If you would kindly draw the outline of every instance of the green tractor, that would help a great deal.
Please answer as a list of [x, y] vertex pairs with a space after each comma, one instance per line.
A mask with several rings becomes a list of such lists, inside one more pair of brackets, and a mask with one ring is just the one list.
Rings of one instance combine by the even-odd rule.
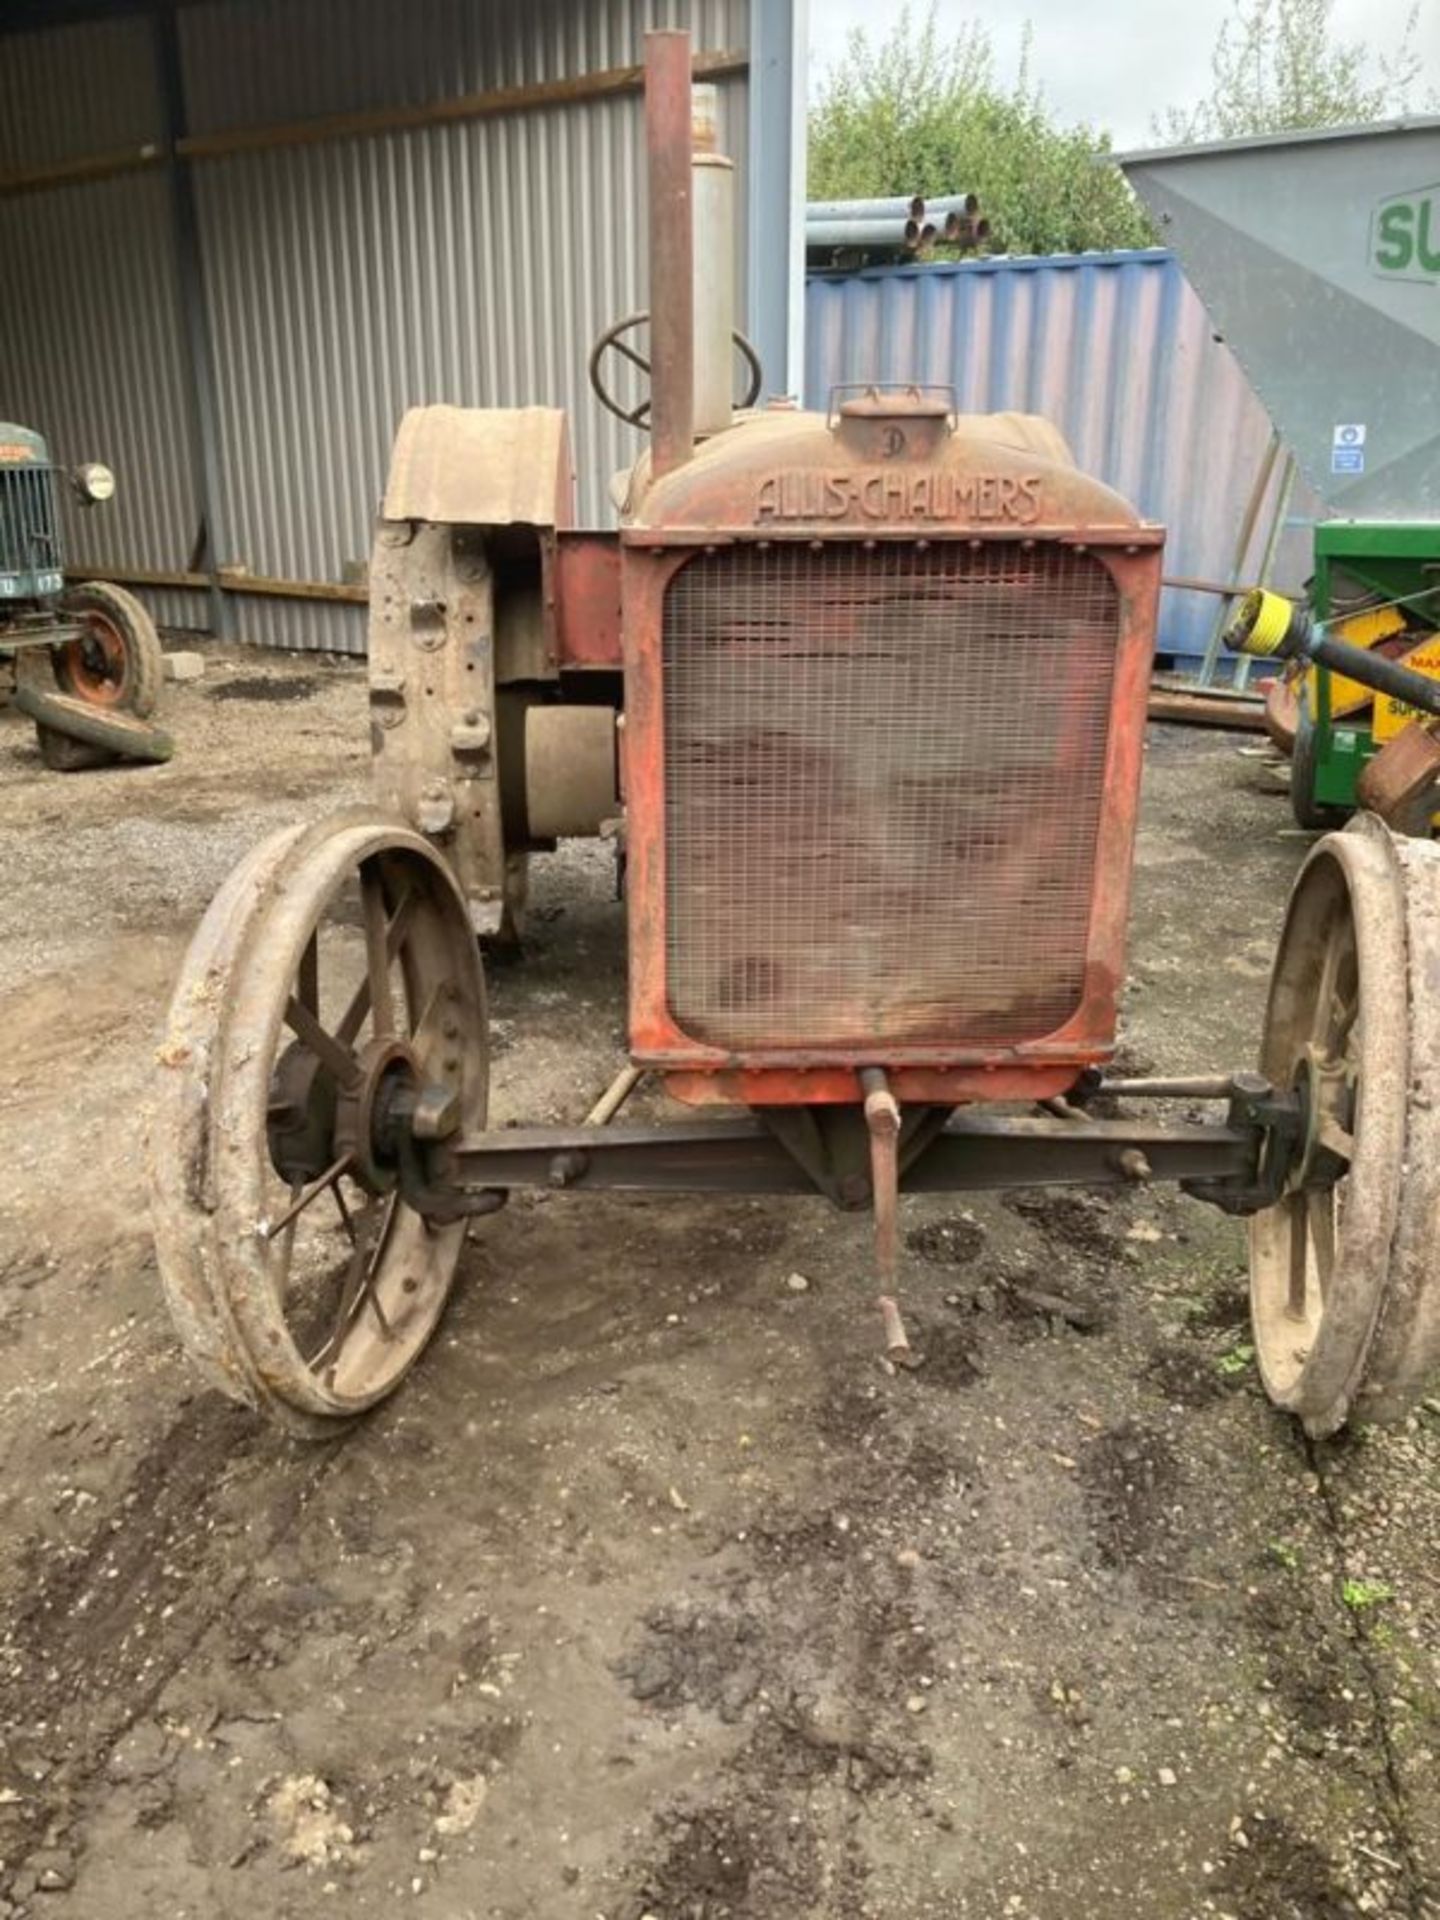
[[[152, 619], [132, 594], [109, 582], [93, 581], [66, 588], [57, 495], [60, 484], [68, 484], [86, 507], [110, 500], [116, 483], [109, 468], [93, 461], [66, 471], [53, 463], [43, 436], [17, 424], [0, 423], [0, 707], [11, 702], [34, 721], [45, 766], [65, 772], [131, 759], [168, 759], [169, 739], [149, 722], [159, 701], [164, 658]], [[49, 659], [54, 691], [32, 669], [43, 654]]]

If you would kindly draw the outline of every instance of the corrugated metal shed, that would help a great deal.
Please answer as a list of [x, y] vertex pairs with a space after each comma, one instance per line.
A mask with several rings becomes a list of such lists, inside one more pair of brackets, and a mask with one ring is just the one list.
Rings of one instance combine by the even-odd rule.
[[[437, 399], [472, 406], [553, 403], [569, 410], [583, 519], [609, 523], [608, 477], [633, 457], [639, 437], [599, 408], [585, 381], [588, 346], [605, 325], [645, 305], [642, 100], [635, 90], [379, 133], [311, 127], [302, 138], [190, 160], [214, 392], [219, 560], [277, 579], [339, 583], [366, 555], [395, 425], [407, 406]], [[121, 479], [117, 503], [71, 524], [71, 552], [97, 565], [178, 573], [191, 568], [203, 497], [167, 165], [0, 196], [0, 236], [10, 281], [44, 273], [46, 298], [0, 306], [1, 411], [40, 426], [64, 458], [106, 457]], [[197, 139], [562, 81], [639, 63], [647, 28], [688, 25], [699, 53], [747, 55], [752, 0], [304, 0], [216, 0], [175, 14], [185, 135]], [[19, 173], [166, 140], [167, 100], [154, 23], [130, 17], [8, 35], [0, 44], [0, 172]], [[363, 650], [362, 607], [246, 595], [242, 637], [293, 647]], [[743, 164], [749, 135], [744, 68], [719, 77], [721, 138]], [[162, 619], [204, 621], [203, 593], [146, 590]], [[743, 304], [747, 236], [743, 192], [737, 217], [736, 295]]]
[[[586, 380], [587, 346], [608, 323], [645, 305], [641, 104], [636, 94], [430, 128], [217, 159], [197, 165], [197, 196], [218, 376], [226, 520], [233, 549], [256, 574], [329, 581], [365, 559], [394, 429], [407, 406], [439, 400], [469, 406], [551, 404], [569, 411], [582, 518], [608, 524], [608, 476], [633, 457], [638, 437], [597, 405]], [[374, 0], [198, 8], [181, 16], [186, 98], [195, 133], [544, 82], [640, 61], [646, 27], [690, 23], [698, 52], [744, 50], [749, 0], [606, 0], [601, 6], [537, 0], [523, 8], [436, 0], [399, 8]], [[363, 622], [358, 610], [274, 600], [247, 605], [246, 634], [265, 642], [327, 648], [356, 645]], [[743, 78], [720, 83], [722, 137], [743, 154], [746, 135]]]
[[[1210, 579], [1229, 578], [1238, 531], [1270, 438], [1269, 419], [1230, 350], [1215, 337], [1208, 316], [1172, 254], [1160, 251], [1029, 258], [999, 258], [812, 277], [807, 284], [807, 404], [824, 407], [832, 385], [852, 381], [925, 381], [952, 385], [960, 411], [1024, 410], [1047, 415], [1061, 427], [1081, 463], [1168, 527], [1166, 572]], [[1166, 591], [1160, 626], [1160, 648], [1179, 657], [1202, 655], [1216, 614], [1213, 597]], [[1293, 530], [1282, 543], [1276, 577], [1293, 585], [1305, 571], [1307, 544]], [[1248, 558], [1254, 567], [1280, 482], [1277, 468]], [[1299, 489], [1291, 506], [1297, 519], [1313, 513], [1313, 502]]]

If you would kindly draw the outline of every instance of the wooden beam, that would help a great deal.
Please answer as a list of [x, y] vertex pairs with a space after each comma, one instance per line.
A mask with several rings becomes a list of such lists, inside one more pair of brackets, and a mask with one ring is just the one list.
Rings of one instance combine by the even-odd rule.
[[[509, 115], [642, 91], [645, 69], [639, 64], [519, 86], [483, 91], [413, 106], [377, 108], [210, 135], [193, 135], [176, 143], [181, 156], [198, 159], [319, 143]], [[716, 79], [748, 72], [748, 58], [743, 52], [723, 51], [694, 55], [693, 72], [696, 79]]]
[[33, 191], [87, 183], [162, 165], [171, 157], [166, 143], [150, 143], [140, 146], [115, 150], [53, 164], [46, 167], [0, 174], [0, 198]]
[[234, 569], [221, 568], [217, 576], [220, 586], [228, 592], [241, 595], [264, 596], [362, 606], [369, 604], [368, 589], [363, 585], [288, 579], [277, 577], [256, 575]]
[[1153, 686], [1149, 698], [1149, 716], [1151, 720], [1237, 731], [1263, 733], [1267, 731], [1263, 703], [1257, 698], [1217, 697], [1208, 689], [1185, 693]]
[[102, 580], [129, 587], [199, 591], [208, 591], [213, 585], [238, 596], [259, 596], [360, 606], [368, 605], [368, 591], [363, 585], [289, 579], [252, 574], [234, 568], [221, 569], [216, 576], [196, 571], [142, 569], [128, 566], [88, 565], [82, 562], [66, 567], [66, 578], [73, 581]]
[[158, 570], [131, 567], [127, 565], [113, 566], [77, 562], [66, 565], [66, 579], [73, 582], [101, 580], [124, 586], [207, 591], [212, 583], [210, 574], [201, 572]]
[[[163, 142], [123, 149], [0, 176], [0, 196], [96, 180], [164, 163], [173, 158], [212, 160], [243, 153], [274, 150], [518, 114], [642, 91], [644, 66], [631, 65], [526, 85], [481, 91], [416, 105], [368, 109], [298, 121], [185, 136], [171, 144]], [[714, 80], [747, 74], [750, 62], [744, 52], [722, 50], [694, 55], [693, 70], [697, 80]]]

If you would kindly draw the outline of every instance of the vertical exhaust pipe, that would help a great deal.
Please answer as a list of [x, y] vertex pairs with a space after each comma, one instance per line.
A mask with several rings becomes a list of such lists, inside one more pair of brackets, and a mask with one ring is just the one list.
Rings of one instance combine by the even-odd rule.
[[734, 235], [734, 167], [718, 148], [718, 94], [713, 84], [693, 87], [692, 138], [694, 281], [694, 432], [701, 439], [730, 427], [733, 419]]
[[690, 460], [694, 446], [694, 303], [691, 60], [689, 32], [665, 30], [646, 34], [645, 105], [649, 213], [648, 219], [651, 388], [651, 473], [657, 478]]

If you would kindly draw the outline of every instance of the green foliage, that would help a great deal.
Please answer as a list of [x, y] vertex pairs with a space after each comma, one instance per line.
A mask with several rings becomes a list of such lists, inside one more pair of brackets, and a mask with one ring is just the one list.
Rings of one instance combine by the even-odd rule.
[[1254, 1360], [1254, 1347], [1247, 1343], [1238, 1343], [1218, 1357], [1215, 1363], [1217, 1370], [1223, 1375], [1229, 1377], [1237, 1376], [1244, 1373]]
[[1415, 47], [1420, 7], [1413, 6], [1395, 48], [1387, 54], [1364, 42], [1344, 42], [1334, 38], [1330, 17], [1334, 0], [1232, 0], [1232, 12], [1222, 26], [1212, 57], [1212, 80], [1210, 93], [1190, 109], [1171, 108], [1151, 122], [1157, 139], [1173, 144], [1365, 122], [1398, 116], [1409, 108], [1424, 65]]
[[991, 225], [991, 247], [999, 252], [1046, 253], [1154, 245], [1153, 227], [1117, 168], [1096, 163], [1110, 148], [1109, 134], [1091, 127], [1056, 125], [1030, 75], [1028, 29], [1018, 74], [1011, 84], [997, 78], [992, 40], [983, 25], [972, 21], [951, 39], [940, 35], [933, 6], [918, 24], [906, 6], [889, 36], [875, 46], [862, 29], [852, 32], [845, 57], [824, 84], [809, 119], [810, 196], [819, 199], [975, 192]]
[[1391, 1586], [1385, 1582], [1348, 1578], [1342, 1583], [1341, 1598], [1346, 1607], [1356, 1612], [1364, 1611], [1394, 1599], [1394, 1592]]
[[1267, 1544], [1267, 1553], [1278, 1564], [1293, 1572], [1300, 1570], [1301, 1560], [1298, 1549], [1288, 1541], [1272, 1540]]

